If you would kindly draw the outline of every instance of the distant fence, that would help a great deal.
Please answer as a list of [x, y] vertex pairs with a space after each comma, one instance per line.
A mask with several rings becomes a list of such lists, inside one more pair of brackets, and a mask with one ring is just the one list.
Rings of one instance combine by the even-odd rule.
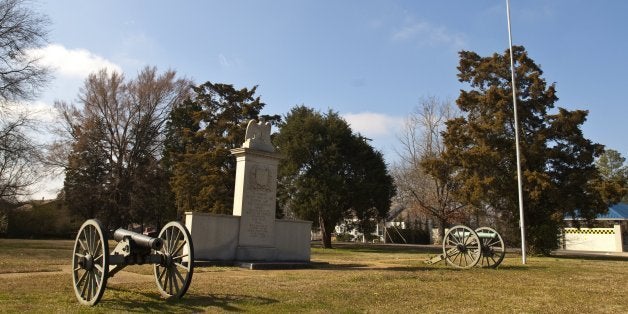
[[623, 248], [622, 241], [622, 234], [620, 225], [614, 225], [614, 228], [564, 228], [563, 233], [563, 245], [565, 250], [595, 251], [614, 252], [622, 252]]

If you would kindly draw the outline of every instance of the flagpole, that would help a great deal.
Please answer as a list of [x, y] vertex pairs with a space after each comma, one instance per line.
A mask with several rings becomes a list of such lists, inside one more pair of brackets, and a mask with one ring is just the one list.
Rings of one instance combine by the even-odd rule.
[[517, 107], [516, 87], [514, 61], [512, 45], [512, 38], [510, 16], [510, 9], [509, 0], [506, 1], [507, 10], [508, 32], [509, 37], [510, 57], [511, 75], [512, 93], [513, 97], [514, 125], [515, 131], [516, 153], [517, 170], [518, 190], [519, 211], [520, 217], [521, 240], [522, 260], [522, 264], [526, 264], [526, 255], [525, 232], [523, 197], [522, 184], [520, 151], [519, 142], [519, 129]]

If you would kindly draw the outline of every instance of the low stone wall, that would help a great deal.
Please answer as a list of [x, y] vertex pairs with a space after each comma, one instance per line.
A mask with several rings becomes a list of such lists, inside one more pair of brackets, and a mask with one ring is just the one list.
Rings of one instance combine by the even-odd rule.
[[207, 261], [257, 261], [280, 262], [310, 262], [310, 240], [311, 222], [294, 220], [275, 220], [274, 231], [274, 246], [262, 247], [241, 246], [239, 242], [240, 216], [220, 215], [204, 213], [185, 212], [185, 224], [191, 235], [193, 243], [195, 259]]
[[311, 221], [289, 220], [275, 220], [275, 246], [277, 249], [277, 259], [285, 261], [310, 261], [310, 257], [311, 227], [312, 223]]
[[186, 212], [185, 224], [191, 235], [194, 248], [194, 255], [196, 260], [228, 261], [235, 260], [240, 221], [240, 216], [220, 215], [204, 213]]
[[563, 231], [564, 237], [564, 241], [563, 245], [565, 250], [593, 251], [614, 252], [622, 252], [622, 237], [620, 225], [615, 225], [614, 228], [565, 228]]

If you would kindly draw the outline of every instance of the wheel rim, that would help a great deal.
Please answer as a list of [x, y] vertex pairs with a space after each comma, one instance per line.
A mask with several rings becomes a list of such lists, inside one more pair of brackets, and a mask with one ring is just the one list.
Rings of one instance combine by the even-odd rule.
[[480, 238], [482, 246], [482, 255], [479, 266], [489, 268], [494, 268], [498, 267], [503, 260], [505, 255], [505, 247], [503, 239], [497, 231], [491, 228], [487, 227], [483, 227], [476, 229], [476, 234], [481, 234]]
[[163, 242], [163, 247], [155, 253], [162, 255], [162, 263], [154, 265], [154, 272], [157, 285], [163, 297], [168, 298], [181, 298], [186, 292], [191, 282], [193, 271], [193, 249], [191, 237], [186, 228], [178, 222], [170, 222], [163, 227], [159, 235]]
[[73, 249], [72, 268], [73, 285], [76, 296], [80, 303], [91, 306], [97, 304], [103, 295], [107, 280], [109, 267], [108, 262], [108, 244], [106, 235], [103, 231], [102, 225], [99, 220], [91, 219], [83, 223], [77, 235]]
[[461, 226], [459, 225], [451, 228], [446, 234], [443, 243], [443, 252], [446, 262], [450, 265], [457, 268], [466, 269], [470, 268], [476, 265], [480, 259], [481, 255], [481, 246], [479, 238], [475, 231], [465, 226]]

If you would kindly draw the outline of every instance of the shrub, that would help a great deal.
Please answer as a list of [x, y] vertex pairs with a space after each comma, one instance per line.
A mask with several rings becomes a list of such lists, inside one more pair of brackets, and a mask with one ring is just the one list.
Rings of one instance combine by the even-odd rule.
[[338, 233], [340, 234], [336, 234], [336, 241], [343, 242], [347, 242], [354, 241], [354, 236], [348, 233]]

